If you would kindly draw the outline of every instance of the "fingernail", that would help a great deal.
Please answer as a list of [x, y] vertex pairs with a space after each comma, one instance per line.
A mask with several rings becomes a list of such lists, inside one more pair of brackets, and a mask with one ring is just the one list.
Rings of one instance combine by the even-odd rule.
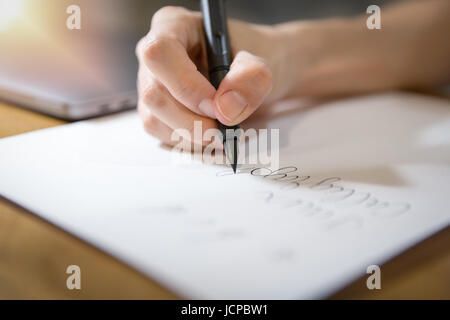
[[231, 122], [235, 121], [242, 113], [245, 109], [248, 104], [247, 100], [240, 94], [236, 91], [229, 91], [219, 97], [218, 102], [218, 108], [220, 112], [225, 118]]
[[201, 101], [198, 107], [201, 112], [208, 117], [215, 119], [216, 119], [216, 117], [214, 111], [214, 107], [213, 100], [209, 99], [205, 99]]

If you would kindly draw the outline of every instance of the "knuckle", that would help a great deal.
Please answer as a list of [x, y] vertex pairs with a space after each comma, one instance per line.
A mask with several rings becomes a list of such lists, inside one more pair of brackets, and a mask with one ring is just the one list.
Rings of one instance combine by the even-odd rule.
[[134, 53], [138, 59], [139, 59], [141, 55], [139, 54], [141, 53], [142, 39], [136, 44], [136, 49], [135, 47]]
[[159, 125], [159, 121], [157, 117], [153, 115], [147, 115], [143, 120], [144, 127], [147, 132], [151, 134], [157, 131], [158, 125]]
[[172, 45], [173, 40], [166, 38], [158, 38], [150, 41], [146, 46], [144, 54], [147, 60], [151, 62], [155, 60], [155, 62], [160, 60], [165, 56]]
[[163, 90], [160, 85], [156, 84], [152, 84], [143, 91], [142, 96], [143, 101], [145, 105], [149, 107], [151, 109], [159, 108], [163, 107], [166, 103], [165, 94], [164, 96]]
[[144, 38], [140, 39], [135, 48], [135, 54], [138, 59], [140, 59], [141, 55], [142, 47], [144, 42]]
[[176, 6], [165, 6], [156, 11], [153, 17], [154, 20], [158, 21], [159, 19], [163, 19], [167, 17], [173, 18], [175, 16], [186, 13], [187, 11], [185, 8]]

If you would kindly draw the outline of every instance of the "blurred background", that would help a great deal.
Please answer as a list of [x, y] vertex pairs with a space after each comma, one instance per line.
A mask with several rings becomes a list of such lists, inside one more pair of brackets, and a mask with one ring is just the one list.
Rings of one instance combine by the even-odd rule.
[[[199, 10], [199, 0], [193, 0], [13, 0], [0, 0], [0, 31], [3, 24], [8, 24], [17, 16], [21, 19], [25, 18], [39, 24], [42, 28], [47, 28], [53, 32], [64, 31], [66, 17], [65, 10], [68, 6], [73, 4], [81, 6], [83, 13], [85, 31], [90, 33], [115, 32], [125, 33], [146, 32], [152, 16], [159, 8], [169, 5], [182, 6], [194, 10]], [[246, 0], [227, 0], [228, 16], [256, 23], [271, 24], [292, 20], [303, 19], [314, 19], [332, 16], [345, 16], [357, 14], [364, 14], [369, 5], [377, 5], [382, 6], [395, 0], [278, 0], [260, 0], [254, 1]]]
[[[86, 99], [100, 92], [106, 94], [113, 92], [118, 88], [134, 90], [137, 68], [137, 63], [134, 52], [137, 41], [148, 32], [152, 16], [159, 8], [169, 5], [183, 6], [198, 11], [200, 1], [194, 0], [15, 0], [0, 0], [0, 82], [23, 84], [37, 90], [51, 85], [58, 92], [69, 98], [78, 99]], [[394, 2], [394, 0], [262, 0], [255, 1], [227, 0], [228, 16], [256, 23], [271, 24], [292, 20], [305, 19], [316, 19], [333, 16], [345, 16], [365, 13], [368, 6], [374, 4], [381, 6]], [[82, 30], [69, 30], [66, 26], [67, 15], [66, 8], [73, 4], [79, 5], [81, 9]]]

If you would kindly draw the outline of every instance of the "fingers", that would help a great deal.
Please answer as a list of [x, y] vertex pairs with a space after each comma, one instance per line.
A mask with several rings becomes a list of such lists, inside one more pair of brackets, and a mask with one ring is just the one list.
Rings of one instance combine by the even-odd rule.
[[163, 38], [167, 38], [179, 41], [186, 50], [200, 49], [199, 43], [201, 42], [203, 34], [200, 31], [202, 27], [201, 16], [197, 13], [188, 10], [182, 7], [167, 6], [160, 9], [153, 15], [151, 29], [147, 37], [152, 39]]
[[203, 115], [202, 111], [199, 109], [199, 105], [205, 100], [211, 100], [214, 96], [216, 90], [202, 74], [191, 59], [187, 51], [190, 50], [191, 55], [195, 55], [195, 49], [193, 53], [191, 48], [198, 47], [196, 51], [201, 50], [201, 44], [200, 37], [202, 33], [200, 17], [180, 8], [167, 7], [160, 10], [154, 17], [152, 23], [152, 28], [145, 40], [138, 45], [138, 55], [142, 63], [146, 65], [156, 79], [164, 85], [172, 96], [182, 104], [195, 113]]
[[144, 59], [147, 66], [154, 76], [165, 86], [172, 96], [192, 111], [203, 115], [199, 108], [200, 103], [206, 99], [212, 99], [215, 93], [215, 89], [201, 73], [197, 69], [180, 43], [173, 40], [163, 38], [153, 40], [148, 44], [144, 50]]
[[141, 101], [138, 105], [138, 110], [141, 118], [143, 122], [144, 128], [147, 133], [157, 138], [164, 144], [172, 146], [176, 143], [171, 139], [173, 130], [155, 116], [151, 114], [150, 109], [145, 106]]
[[[209, 143], [202, 140], [202, 135], [205, 130], [216, 128], [216, 122], [212, 119], [203, 117], [193, 112], [186, 108], [173, 97], [163, 85], [156, 80], [144, 75], [139, 82], [140, 102], [140, 109], [147, 108], [149, 112], [141, 111], [141, 116], [149, 123], [144, 127], [153, 135], [158, 137], [166, 143], [171, 144], [167, 140], [168, 132], [172, 133], [174, 130], [185, 129], [189, 134], [188, 138], [193, 142], [200, 145]], [[201, 125], [201, 131], [200, 136], [196, 136], [195, 125]], [[158, 129], [162, 129], [160, 134], [154, 134]]]
[[215, 108], [214, 113], [218, 120], [224, 124], [229, 126], [237, 124], [249, 117], [259, 107], [270, 92], [272, 88], [272, 76], [271, 71], [262, 59], [244, 51], [240, 51], [235, 58], [226, 77], [222, 81], [214, 99]]
[[202, 141], [202, 136], [195, 136], [195, 124], [202, 126], [202, 133], [209, 129], [216, 128], [216, 124], [214, 120], [202, 116], [198, 108], [202, 101], [206, 99], [212, 100], [216, 90], [203, 75], [199, 72], [187, 53], [195, 54], [196, 46], [201, 49], [199, 37], [201, 33], [201, 20], [198, 15], [181, 8], [167, 7], [158, 11], [154, 16], [151, 30], [147, 36], [138, 43], [136, 51], [140, 64], [138, 79], [139, 103], [139, 112], [144, 121], [144, 125], [147, 132], [169, 145], [175, 145], [179, 140], [172, 140], [174, 130], [183, 129], [189, 133], [187, 137], [197, 144], [204, 145], [209, 141]]
[[202, 125], [202, 132], [216, 127], [216, 119], [227, 125], [232, 125], [240, 123], [252, 114], [262, 103], [272, 88], [272, 75], [264, 60], [244, 51], [240, 51], [236, 56], [228, 74], [222, 82], [218, 90], [213, 87], [208, 80], [197, 68], [204, 69], [206, 62], [204, 49], [203, 34], [200, 15], [181, 8], [167, 7], [158, 11], [154, 16], [149, 34], [139, 42], [136, 51], [140, 64], [138, 84], [139, 94], [139, 112], [144, 121], [145, 130], [166, 144], [173, 145], [178, 142], [172, 140], [174, 130], [186, 129], [195, 144], [208, 145], [209, 141], [203, 141], [202, 136], [196, 137], [194, 133], [196, 120]]

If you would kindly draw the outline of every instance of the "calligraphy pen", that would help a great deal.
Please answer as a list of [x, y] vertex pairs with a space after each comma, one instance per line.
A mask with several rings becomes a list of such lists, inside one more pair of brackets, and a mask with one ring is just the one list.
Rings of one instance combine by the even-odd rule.
[[[203, 16], [203, 23], [206, 40], [208, 63], [209, 80], [213, 86], [217, 89], [223, 79], [229, 71], [232, 60], [232, 56], [230, 43], [228, 33], [226, 14], [224, 0], [201, 0], [201, 9]], [[222, 135], [225, 155], [230, 163], [234, 173], [236, 173], [238, 156], [238, 137], [235, 130], [240, 129], [238, 125], [230, 127], [223, 124], [217, 120], [218, 128]]]

